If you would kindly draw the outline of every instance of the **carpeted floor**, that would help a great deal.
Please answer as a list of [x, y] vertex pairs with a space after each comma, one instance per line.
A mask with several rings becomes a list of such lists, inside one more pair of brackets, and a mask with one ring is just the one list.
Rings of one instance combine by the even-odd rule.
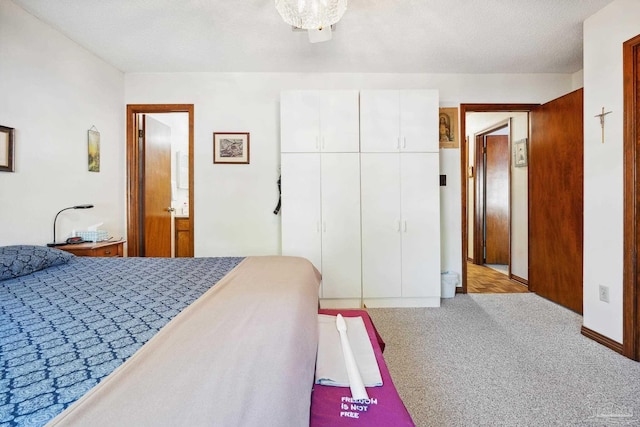
[[628, 359], [580, 335], [582, 317], [532, 293], [524, 294], [467, 294], [444, 300], [441, 308], [389, 309], [367, 309], [386, 344], [385, 357], [397, 388], [417, 426], [585, 426], [640, 425], [640, 363]]

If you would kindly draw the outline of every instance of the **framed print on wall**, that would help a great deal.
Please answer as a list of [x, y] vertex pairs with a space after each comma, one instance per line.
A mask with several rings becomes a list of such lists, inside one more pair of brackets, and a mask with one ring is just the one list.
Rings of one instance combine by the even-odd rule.
[[459, 148], [458, 131], [458, 108], [439, 108], [439, 148]]
[[213, 133], [213, 144], [214, 154], [213, 163], [226, 164], [249, 164], [250, 160], [249, 154], [250, 152], [250, 134], [247, 132], [227, 132], [223, 133]]
[[93, 172], [100, 172], [100, 134], [94, 125], [88, 132], [88, 171]]
[[527, 138], [516, 141], [514, 144], [514, 167], [526, 167], [528, 164]]
[[0, 126], [0, 171], [5, 172], [14, 172], [14, 128]]

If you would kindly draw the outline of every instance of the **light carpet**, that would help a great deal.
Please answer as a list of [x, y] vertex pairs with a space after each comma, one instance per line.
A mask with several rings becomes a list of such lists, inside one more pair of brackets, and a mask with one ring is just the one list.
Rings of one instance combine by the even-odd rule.
[[441, 308], [368, 309], [376, 327], [387, 344], [384, 355], [397, 388], [417, 426], [585, 426], [640, 425], [640, 363], [628, 359], [581, 335], [582, 316], [529, 292], [529, 294], [466, 294], [443, 300]]

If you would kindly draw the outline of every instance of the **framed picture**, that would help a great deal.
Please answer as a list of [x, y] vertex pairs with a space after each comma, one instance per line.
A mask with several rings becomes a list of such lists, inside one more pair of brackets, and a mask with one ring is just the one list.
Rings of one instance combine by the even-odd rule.
[[516, 141], [514, 144], [514, 167], [526, 167], [528, 164], [528, 157], [527, 142], [527, 138]]
[[14, 172], [14, 128], [0, 126], [0, 171], [5, 172]]
[[458, 108], [439, 108], [439, 148], [459, 148], [458, 127]]
[[93, 172], [100, 172], [100, 134], [94, 126], [88, 132], [88, 171]]
[[228, 164], [249, 164], [250, 160], [250, 134], [247, 132], [227, 132], [223, 133], [213, 133], [213, 146], [214, 152], [213, 163]]

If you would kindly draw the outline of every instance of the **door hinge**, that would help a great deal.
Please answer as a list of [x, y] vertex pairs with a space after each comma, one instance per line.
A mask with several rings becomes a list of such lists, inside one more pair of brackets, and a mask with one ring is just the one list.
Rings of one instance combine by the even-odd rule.
[[143, 137], [143, 130], [139, 129], [141, 130], [138, 130], [138, 137], [141, 138]]

